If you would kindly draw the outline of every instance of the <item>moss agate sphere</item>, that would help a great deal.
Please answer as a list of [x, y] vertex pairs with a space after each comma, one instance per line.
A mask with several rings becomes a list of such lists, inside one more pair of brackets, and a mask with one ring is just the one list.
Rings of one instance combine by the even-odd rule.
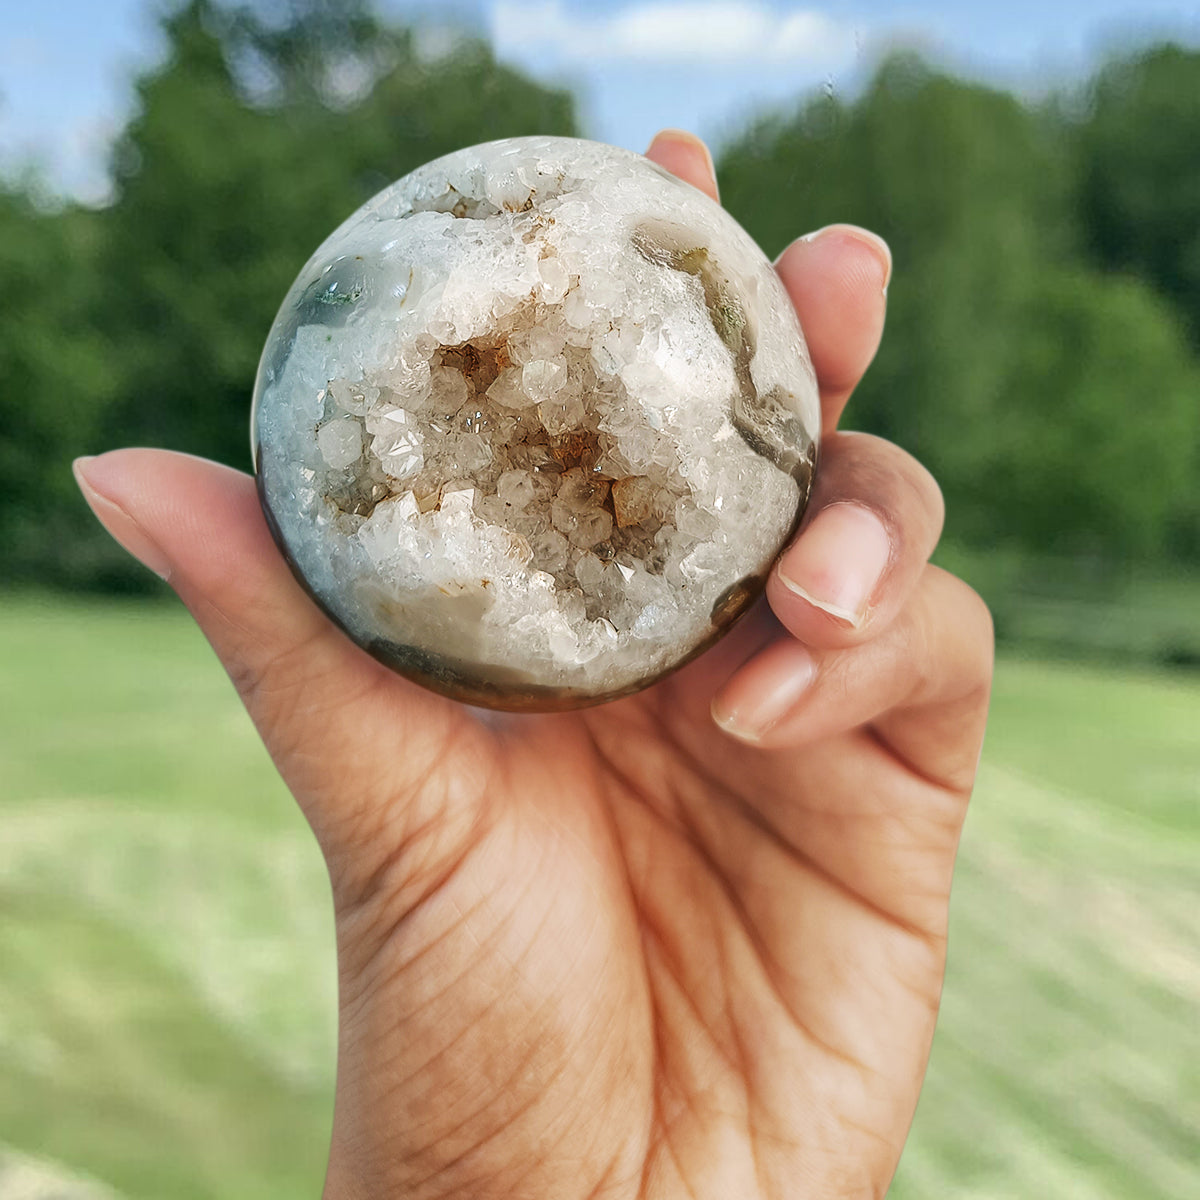
[[744, 230], [715, 203], [639, 155], [583, 140], [535, 137], [494, 142], [456, 152], [418, 169], [377, 195], [330, 236], [300, 273], [273, 323], [256, 382], [253, 430], [260, 494], [273, 533], [298, 577], [323, 608], [354, 640], [383, 662], [428, 687], [471, 703], [517, 710], [570, 708], [620, 696], [648, 685], [713, 642], [755, 598], [808, 498], [816, 455], [819, 399], [811, 363], [792, 306], [769, 262]]

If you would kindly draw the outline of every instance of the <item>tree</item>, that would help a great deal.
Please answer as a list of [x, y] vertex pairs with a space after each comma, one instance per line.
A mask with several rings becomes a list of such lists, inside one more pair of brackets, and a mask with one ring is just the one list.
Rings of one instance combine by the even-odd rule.
[[1189, 497], [1196, 495], [1197, 460], [1194, 452], [1200, 376], [1180, 320], [1146, 283], [1133, 277], [1099, 276], [1084, 268], [1055, 267], [1032, 282], [1022, 327], [1012, 330], [1017, 347], [1004, 384], [1003, 418], [988, 429], [989, 451], [979, 459], [967, 489], [974, 541], [990, 545], [1002, 531], [1025, 545], [1068, 554], [1098, 554], [1134, 561], [1160, 558], [1180, 532]]
[[70, 460], [94, 447], [97, 430], [114, 395], [116, 370], [110, 349], [91, 324], [91, 314], [102, 301], [96, 215], [69, 205], [56, 211], [42, 206], [35, 181], [0, 188], [0, 380], [0, 534], [7, 580], [37, 578], [50, 583], [73, 583], [94, 573], [112, 581], [115, 567], [124, 557], [95, 538], [69, 471]]
[[235, 8], [212, 0], [186, 0], [163, 17], [167, 59], [137, 83], [138, 111], [118, 141], [113, 160], [116, 201], [103, 211], [47, 207], [32, 184], [0, 186], [0, 434], [0, 527], [7, 579], [145, 589], [149, 584], [85, 515], [68, 470], [71, 457], [108, 445], [137, 442], [176, 447], [247, 467], [249, 402], [255, 370], [270, 323], [296, 273], [323, 238], [374, 192], [419, 164], [465, 144], [513, 134], [577, 132], [570, 94], [541, 86], [498, 64], [483, 44], [464, 38], [443, 58], [426, 58], [410, 32], [380, 24], [365, 0], [261, 0]]
[[[889, 297], [889, 330], [880, 356], [855, 401], [852, 421], [900, 442], [927, 460], [952, 490], [968, 464], [964, 440], [983, 435], [1000, 398], [1011, 353], [1011, 332], [1029, 283], [1047, 257], [1058, 253], [1067, 223], [1066, 187], [1034, 119], [1009, 95], [939, 74], [908, 54], [885, 60], [861, 98], [850, 106], [822, 96], [788, 119], [768, 119], [721, 154], [720, 171], [726, 202], [771, 253], [802, 228], [846, 220], [877, 230], [890, 242], [896, 265], [896, 286]], [[947, 438], [947, 419], [957, 426], [953, 438]]]
[[[906, 54], [886, 59], [857, 99], [821, 95], [758, 120], [719, 153], [723, 198], [770, 253], [800, 230], [847, 219], [881, 231], [897, 262], [886, 337], [878, 361], [855, 398], [850, 420], [909, 447], [936, 473], [948, 497], [950, 535], [985, 546], [1006, 539], [1030, 549], [1077, 548], [1127, 558], [1161, 550], [1200, 560], [1200, 405], [1196, 405], [1194, 348], [1200, 333], [1200, 174], [1191, 149], [1200, 140], [1200, 54], [1164, 45], [1104, 66], [1079, 109], [1065, 101], [1034, 111], [1006, 93], [951, 77]], [[325, 236], [373, 193], [417, 165], [461, 146], [513, 134], [577, 132], [571, 94], [542, 86], [497, 63], [488, 46], [465, 35], [438, 58], [426, 54], [410, 31], [380, 23], [367, 0], [185, 0], [164, 18], [168, 57], [138, 83], [138, 108], [114, 152], [115, 201], [104, 211], [48, 207], [31, 184], [0, 186], [0, 524], [10, 577], [145, 586], [83, 517], [69, 482], [68, 458], [102, 445], [146, 441], [248, 466], [247, 416], [254, 370], [271, 321], [297, 271]]]
[[1166, 529], [1180, 523], [1196, 487], [1188, 470], [1200, 417], [1191, 398], [1196, 374], [1171, 312], [1131, 280], [1109, 280], [1081, 262], [1069, 165], [1055, 124], [1007, 94], [942, 75], [906, 54], [885, 61], [862, 96], [851, 104], [822, 96], [789, 115], [768, 116], [724, 149], [718, 166], [726, 202], [771, 253], [803, 227], [849, 220], [880, 231], [892, 246], [896, 267], [884, 345], [850, 409], [850, 422], [900, 442], [933, 469], [947, 495], [949, 535], [984, 546], [1007, 539], [1034, 551], [1087, 549], [1114, 556], [1143, 555], [1167, 542]]
[[[297, 271], [327, 234], [380, 187], [422, 163], [465, 144], [518, 133], [575, 133], [573, 106], [568, 94], [540, 87], [497, 63], [483, 45], [466, 40], [444, 59], [423, 59], [410, 32], [385, 28], [360, 7], [319, 2], [230, 10], [207, 0], [192, 0], [165, 20], [170, 58], [138, 86], [139, 111], [121, 140], [116, 159], [117, 202], [108, 214], [107, 270], [115, 289], [106, 325], [125, 360], [124, 401], [113, 416], [112, 436], [188, 450], [247, 466], [249, 399], [256, 365], [271, 321]], [[358, 79], [358, 92], [339, 91], [338, 79]]]
[[1195, 151], [1200, 142], [1200, 52], [1165, 43], [1110, 62], [1089, 83], [1081, 116], [1070, 125], [1078, 178], [1080, 212], [1090, 249], [1104, 268], [1141, 273], [1178, 307], [1187, 323], [1194, 345], [1200, 346], [1200, 160]]
[[[1167, 43], [1116, 58], [1104, 66], [1089, 83], [1081, 106], [1060, 100], [1077, 178], [1078, 206], [1088, 248], [1098, 265], [1108, 271], [1137, 272], [1173, 304], [1196, 351], [1200, 346], [1200, 168], [1194, 149], [1200, 141], [1200, 52]], [[1191, 475], [1180, 491], [1169, 521], [1169, 544], [1178, 555], [1200, 562], [1200, 415], [1195, 416], [1186, 434], [1193, 463]], [[1200, 413], [1193, 395], [1193, 412]]]

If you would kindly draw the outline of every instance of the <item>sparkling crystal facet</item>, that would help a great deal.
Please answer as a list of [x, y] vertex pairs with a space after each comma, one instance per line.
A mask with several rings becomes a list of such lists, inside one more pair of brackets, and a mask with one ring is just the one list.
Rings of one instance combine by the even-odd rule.
[[261, 497], [276, 539], [310, 593], [361, 646], [406, 675], [461, 700], [513, 709], [568, 708], [626, 694], [652, 682], [711, 643], [752, 601], [808, 498], [816, 455], [818, 393], [802, 334], [774, 270], [741, 227], [700, 192], [632, 153], [575, 139], [524, 138], [469, 148], [424, 166], [379, 194], [331, 235], [301, 272], [272, 327], [256, 383], [253, 429]]

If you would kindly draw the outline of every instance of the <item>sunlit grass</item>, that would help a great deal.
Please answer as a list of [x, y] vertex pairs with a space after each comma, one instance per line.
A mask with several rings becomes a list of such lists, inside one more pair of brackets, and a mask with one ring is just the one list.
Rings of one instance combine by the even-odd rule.
[[950, 966], [934, 1053], [916, 1124], [892, 1195], [898, 1200], [947, 1195], [963, 1200], [1056, 1196], [1069, 1200], [1169, 1200], [1197, 1193], [1200, 1150], [1200, 871], [1200, 681], [1195, 677], [1008, 660], [1000, 661], [983, 768], [964, 837], [953, 897]]
[[[106, 1183], [124, 1200], [317, 1197], [332, 1105], [334, 1038], [333, 954], [326, 881], [315, 847], [212, 655], [184, 615], [175, 608], [12, 599], [0, 603], [0, 1099], [0, 1144]], [[949, 979], [927, 1088], [893, 1194], [897, 1200], [1029, 1200], [1178, 1200], [1195, 1192], [1200, 1148], [1200, 750], [1200, 682], [1195, 675], [1136, 672], [1002, 660], [989, 739], [956, 882]]]
[[8, 601], [0, 610], [0, 942], [0, 1144], [86, 1172], [129, 1198], [185, 1200], [234, 1196], [268, 1200], [319, 1195], [331, 1113], [334, 1059], [333, 947], [326, 877], [314, 844], [209, 648], [180, 611], [167, 607]]

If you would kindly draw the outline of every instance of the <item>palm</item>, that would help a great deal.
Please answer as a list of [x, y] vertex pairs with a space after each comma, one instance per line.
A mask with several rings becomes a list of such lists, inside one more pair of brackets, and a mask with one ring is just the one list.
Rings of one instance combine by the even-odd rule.
[[[759, 615], [718, 651], [643, 696], [583, 713], [485, 726], [463, 712], [427, 746], [434, 769], [422, 777], [422, 793], [439, 807], [414, 818], [407, 793], [377, 813], [369, 871], [356, 853], [355, 898], [341, 901], [341, 956], [358, 983], [341, 1045], [340, 1116], [350, 1127], [374, 1126], [388, 1153], [370, 1166], [348, 1146], [369, 1195], [581, 1196], [791, 1196], [805, 1179], [823, 1196], [835, 1182], [848, 1194], [872, 1194], [893, 1170], [919, 1089], [940, 991], [946, 894], [963, 795], [912, 775], [869, 728], [768, 757], [714, 734], [707, 706], [716, 683], [769, 632]], [[923, 791], [919, 828], [896, 821], [888, 797]], [[895, 893], [895, 878], [919, 873], [922, 893]], [[397, 764], [381, 761], [361, 768], [394, 779]]]

